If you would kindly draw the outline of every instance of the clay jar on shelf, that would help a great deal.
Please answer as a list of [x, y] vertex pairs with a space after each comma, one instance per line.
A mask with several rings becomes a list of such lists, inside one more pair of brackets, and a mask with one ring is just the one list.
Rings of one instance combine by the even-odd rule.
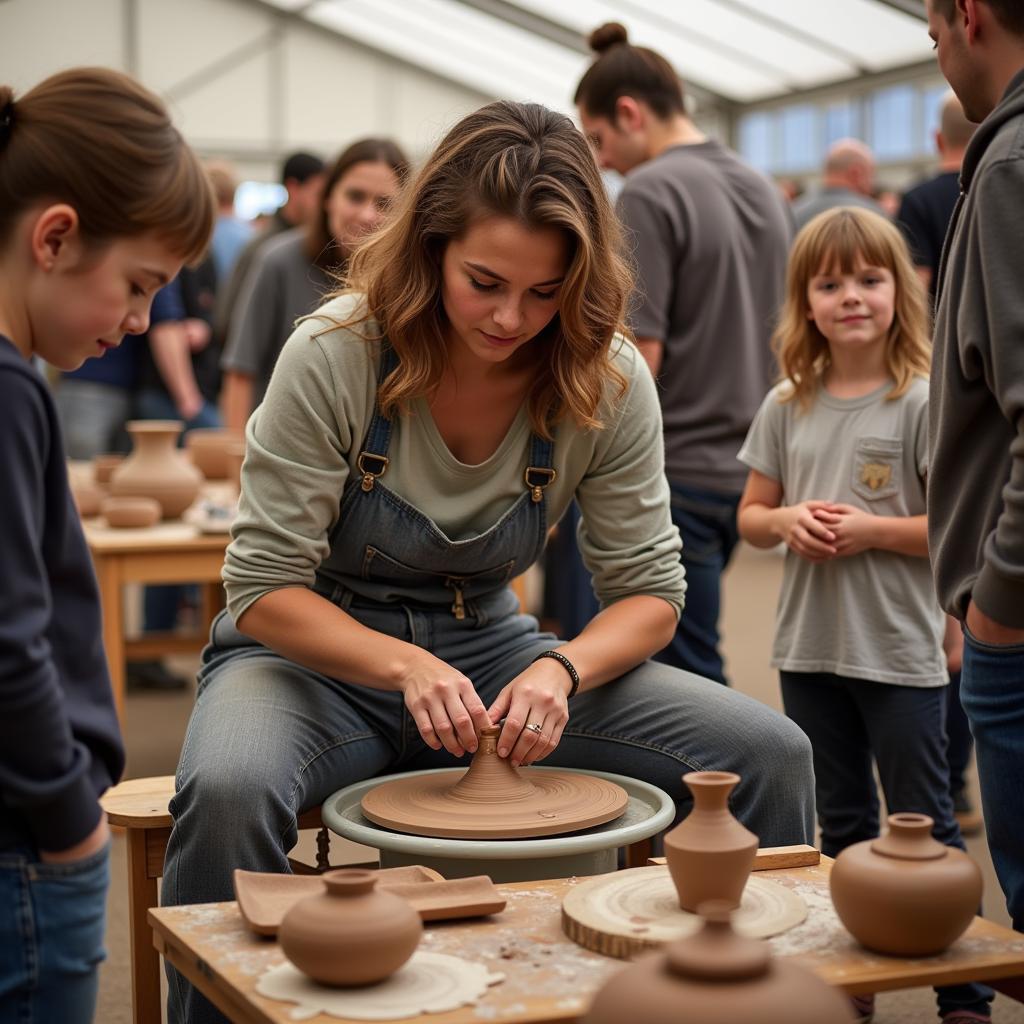
[[963, 851], [942, 845], [931, 836], [933, 820], [925, 814], [899, 813], [888, 817], [889, 832], [883, 837], [854, 844], [838, 854], [829, 879], [833, 903], [840, 920], [863, 946], [880, 953], [905, 957], [931, 956], [943, 952], [967, 929], [979, 908], [983, 886], [980, 869]]
[[739, 936], [731, 929], [729, 904], [720, 900], [702, 903], [699, 911], [705, 922], [698, 933], [667, 946], [663, 951], [642, 958], [612, 976], [597, 993], [582, 1024], [621, 1024], [625, 1021], [641, 1021], [645, 1024], [745, 1024], [756, 1020], [760, 1024], [848, 1024], [855, 1019], [848, 998], [812, 973], [787, 960], [773, 960], [767, 943]]
[[737, 821], [728, 808], [729, 796], [741, 778], [732, 772], [703, 771], [687, 773], [681, 778], [693, 795], [693, 809], [685, 819], [665, 836], [664, 843], [668, 867], [679, 898], [681, 908], [692, 913], [706, 900], [724, 900], [733, 908], [739, 906], [743, 890], [755, 860], [759, 839]]
[[163, 519], [179, 517], [192, 503], [198, 494], [203, 481], [202, 474], [175, 445], [184, 425], [179, 421], [129, 421], [126, 426], [133, 440], [133, 452], [111, 475], [110, 492], [113, 496], [153, 498], [160, 503]]
[[419, 914], [400, 897], [376, 888], [377, 880], [374, 872], [360, 869], [340, 869], [324, 873], [325, 892], [302, 899], [286, 913], [278, 930], [278, 940], [286, 956], [298, 969], [320, 983], [347, 987], [373, 984], [390, 976], [412, 956], [422, 936], [423, 926]]

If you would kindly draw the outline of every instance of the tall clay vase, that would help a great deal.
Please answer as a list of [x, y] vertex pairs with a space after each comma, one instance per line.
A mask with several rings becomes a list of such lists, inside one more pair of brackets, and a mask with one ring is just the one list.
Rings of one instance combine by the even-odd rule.
[[739, 906], [743, 890], [753, 865], [758, 845], [758, 838], [735, 819], [728, 807], [729, 795], [741, 779], [734, 772], [690, 772], [681, 778], [693, 795], [693, 810], [677, 827], [665, 835], [664, 844], [669, 869], [682, 909], [695, 913], [700, 904], [708, 900], [724, 900], [733, 908]]
[[787, 960], [773, 960], [767, 943], [739, 936], [731, 929], [728, 904], [713, 900], [699, 907], [705, 923], [699, 932], [637, 962], [613, 975], [596, 994], [583, 1024], [622, 1024], [631, 1020], [648, 1024], [813, 1024], [850, 1024], [855, 1018], [848, 998], [809, 971]]
[[942, 845], [930, 836], [934, 820], [923, 814], [901, 813], [888, 816], [889, 832], [884, 837], [855, 844], [839, 853], [830, 875], [831, 897], [840, 920], [861, 944], [874, 951], [895, 956], [914, 957], [936, 955], [950, 946], [969, 926], [980, 905], [984, 885], [979, 867], [962, 851]]
[[133, 439], [133, 452], [111, 475], [110, 492], [116, 496], [153, 498], [160, 503], [163, 519], [178, 517], [193, 503], [203, 482], [203, 475], [175, 445], [184, 425], [180, 421], [129, 421], [126, 426]]
[[412, 956], [422, 936], [423, 926], [419, 914], [405, 901], [393, 894], [375, 888], [377, 880], [374, 872], [360, 869], [340, 869], [324, 873], [325, 892], [302, 899], [285, 914], [278, 931], [278, 941], [289, 960], [304, 973], [321, 983], [334, 986], [358, 986], [376, 983], [391, 975]]

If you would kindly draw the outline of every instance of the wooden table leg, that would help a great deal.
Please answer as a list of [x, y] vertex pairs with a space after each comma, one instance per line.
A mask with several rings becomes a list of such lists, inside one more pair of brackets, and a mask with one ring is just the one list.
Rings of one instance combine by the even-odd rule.
[[124, 726], [125, 674], [125, 649], [123, 603], [123, 591], [120, 573], [120, 565], [117, 557], [93, 556], [99, 586], [103, 628], [103, 640], [117, 713], [122, 726]]
[[158, 953], [152, 943], [151, 927], [147, 918], [147, 911], [158, 904], [158, 881], [148, 869], [147, 829], [127, 829], [127, 866], [129, 886], [129, 911], [131, 946], [132, 1012], [132, 1024], [152, 1024], [161, 1020], [160, 962]]
[[200, 588], [200, 630], [208, 635], [211, 624], [216, 615], [225, 606], [225, 596], [223, 583], [219, 580], [203, 583]]

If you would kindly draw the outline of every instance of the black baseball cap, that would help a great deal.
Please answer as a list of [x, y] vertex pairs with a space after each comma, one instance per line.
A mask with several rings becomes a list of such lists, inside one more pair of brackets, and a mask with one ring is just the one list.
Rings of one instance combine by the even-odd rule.
[[324, 169], [324, 163], [320, 158], [307, 152], [299, 151], [291, 154], [286, 158], [282, 166], [281, 177], [282, 184], [292, 178], [301, 184], [305, 183], [310, 177], [322, 173]]

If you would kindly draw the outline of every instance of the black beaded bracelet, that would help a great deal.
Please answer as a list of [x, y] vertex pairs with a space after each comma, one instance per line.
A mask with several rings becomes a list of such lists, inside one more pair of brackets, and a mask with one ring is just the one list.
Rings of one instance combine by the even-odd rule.
[[556, 650], [547, 650], [536, 656], [533, 660], [535, 662], [543, 658], [552, 658], [558, 661], [567, 671], [572, 681], [572, 685], [566, 699], [571, 699], [578, 691], [580, 684], [580, 678], [575, 668], [569, 659]]

